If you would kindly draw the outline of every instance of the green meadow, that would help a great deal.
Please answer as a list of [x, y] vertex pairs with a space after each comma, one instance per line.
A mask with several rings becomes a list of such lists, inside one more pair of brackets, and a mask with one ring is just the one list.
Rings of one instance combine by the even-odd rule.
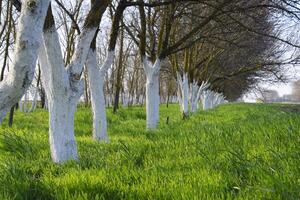
[[50, 155], [48, 140], [48, 116], [47, 111], [39, 109], [32, 113], [27, 113], [16, 112], [13, 128], [7, 128], [7, 118], [0, 127], [0, 199], [110, 199], [209, 199], [213, 200], [222, 199], [300, 199], [300, 106], [294, 105], [266, 104], [227, 104], [206, 112], [201, 111], [183, 120], [179, 110], [179, 106], [174, 104], [168, 107], [161, 105], [161, 117], [159, 129], [155, 131], [145, 131], [145, 122], [146, 116], [144, 107], [133, 107], [126, 109], [121, 109], [117, 114], [113, 114], [110, 108], [107, 112], [110, 143], [100, 143], [92, 140], [92, 116], [89, 108], [79, 108], [76, 115], [75, 130], [80, 160], [76, 162], [70, 162], [60, 165], [52, 163]]

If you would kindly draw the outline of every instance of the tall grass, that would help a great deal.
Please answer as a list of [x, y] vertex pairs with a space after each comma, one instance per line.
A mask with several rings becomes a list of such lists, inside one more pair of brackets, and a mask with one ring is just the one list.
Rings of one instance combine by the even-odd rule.
[[252, 199], [300, 199], [300, 115], [298, 106], [278, 105], [228, 104], [207, 112], [202, 111], [185, 120], [181, 120], [178, 105], [172, 105], [167, 109], [165, 105], [161, 106], [161, 122], [157, 131], [145, 131], [145, 112], [143, 107], [135, 107], [127, 109], [121, 109], [115, 116], [109, 108], [108, 113], [109, 133], [111, 140], [110, 144], [94, 142], [91, 136], [92, 126], [92, 117], [89, 109], [80, 108], [76, 116], [76, 125], [75, 129], [80, 158], [80, 162], [68, 162], [63, 165], [52, 164], [49, 150], [47, 129], [48, 125], [46, 111], [39, 110], [32, 114], [16, 113], [15, 122], [13, 129], [6, 128], [6, 121], [0, 127], [0, 199]]

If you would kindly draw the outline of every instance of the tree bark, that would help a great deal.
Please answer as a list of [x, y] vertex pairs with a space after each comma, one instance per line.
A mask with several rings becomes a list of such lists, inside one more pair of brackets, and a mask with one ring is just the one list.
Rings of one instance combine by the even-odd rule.
[[61, 163], [68, 160], [78, 160], [77, 147], [74, 134], [74, 117], [78, 102], [84, 91], [84, 84], [81, 78], [84, 64], [87, 58], [91, 43], [97, 30], [103, 14], [108, 5], [109, 1], [92, 1], [92, 6], [85, 20], [84, 26], [75, 49], [71, 62], [66, 69], [63, 59], [57, 31], [52, 13], [51, 7], [49, 7], [46, 21], [44, 27], [44, 45], [40, 50], [40, 58], [43, 81], [48, 102], [49, 116], [49, 132], [50, 148], [53, 161], [57, 163]]
[[[50, 52], [50, 46], [47, 48], [48, 52], [46, 51], [45, 47], [40, 48], [39, 58], [41, 65], [42, 79], [48, 101], [47, 104], [49, 111], [49, 140], [50, 144], [51, 156], [54, 162], [59, 163], [68, 160], [78, 160], [76, 141], [75, 143], [74, 131], [72, 126], [74, 122], [72, 122], [74, 115], [77, 103], [75, 102], [70, 102], [70, 92], [68, 84], [68, 78], [67, 73], [62, 73], [64, 69], [63, 60], [59, 57], [53, 56], [53, 52]], [[54, 41], [58, 38], [53, 37], [52, 33], [44, 33], [45, 43], [46, 44], [53, 46], [53, 39]], [[48, 58], [53, 60], [49, 62], [56, 62], [52, 59], [56, 57], [58, 63], [50, 65], [48, 62]], [[52, 56], [47, 58], [48, 54]], [[60, 65], [57, 64], [61, 61]], [[59, 51], [57, 48], [55, 51]]]
[[205, 111], [209, 109], [211, 109], [212, 105], [212, 91], [208, 90], [204, 92], [202, 100], [203, 108], [204, 112]]
[[21, 98], [30, 85], [33, 79], [34, 75], [34, 71], [36, 63], [37, 58], [38, 50], [40, 46], [42, 37], [42, 31], [47, 9], [49, 4], [49, 0], [25, 0], [21, 11], [21, 15], [19, 20], [18, 33], [16, 40], [16, 45], [14, 53], [14, 58], [11, 70], [7, 77], [0, 84], [0, 122], [2, 121], [6, 114]]
[[14, 116], [14, 112], [15, 106], [13, 106], [10, 110], [9, 118], [9, 122], [8, 123], [9, 127], [12, 127], [13, 123]]
[[93, 114], [93, 138], [96, 140], [109, 142], [109, 138], [107, 132], [107, 128], [106, 109], [105, 105], [104, 86], [104, 81], [106, 72], [113, 62], [114, 56], [114, 51], [109, 51], [107, 55], [105, 63], [101, 66], [100, 71], [97, 62], [97, 57], [95, 49], [90, 49], [86, 64], [88, 72], [90, 89], [91, 91], [91, 99]]
[[120, 41], [120, 45], [119, 56], [118, 65], [116, 81], [116, 86], [115, 97], [113, 111], [115, 114], [119, 108], [119, 104], [120, 94], [122, 84], [122, 80], [123, 62], [123, 49], [124, 35], [124, 31], [122, 28], [121, 32]]
[[197, 111], [198, 107], [198, 103], [199, 99], [197, 98], [199, 90], [199, 87], [197, 82], [193, 82], [191, 85], [191, 97], [190, 101], [191, 109], [191, 113], [195, 113]]
[[199, 102], [200, 98], [203, 94], [204, 92], [209, 86], [208, 82], [202, 82], [201, 86], [199, 86], [197, 81], [194, 81], [191, 85], [191, 98], [190, 102], [191, 106], [191, 112], [194, 113], [199, 110]]
[[160, 102], [159, 91], [159, 75], [161, 64], [162, 61], [158, 58], [152, 66], [146, 59], [147, 58], [142, 58], [143, 66], [145, 71], [146, 77], [146, 125], [147, 129], [156, 129], [159, 121], [159, 106]]
[[185, 72], [181, 78], [181, 76], [178, 72], [177, 75], [177, 79], [180, 91], [181, 96], [181, 100], [180, 103], [181, 109], [183, 116], [183, 118], [186, 118], [188, 116], [189, 108], [189, 91], [188, 74], [186, 73]]

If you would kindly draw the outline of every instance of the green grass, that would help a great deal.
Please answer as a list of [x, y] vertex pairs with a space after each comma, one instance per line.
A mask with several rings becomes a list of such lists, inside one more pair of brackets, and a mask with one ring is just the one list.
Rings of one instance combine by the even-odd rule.
[[[75, 129], [80, 159], [79, 163], [71, 162], [60, 165], [52, 164], [49, 151], [47, 112], [42, 109], [30, 114], [16, 112], [15, 123], [12, 129], [6, 127], [7, 120], [0, 127], [0, 199], [156, 199], [269, 199], [300, 199], [300, 106], [283, 105], [227, 104], [207, 112], [200, 112], [183, 121], [176, 105], [172, 105], [167, 109], [165, 105], [161, 105], [161, 122], [158, 131], [145, 131], [145, 108], [137, 107], [122, 109], [116, 116], [108, 109], [109, 134], [112, 141], [108, 144], [95, 142], [91, 139], [92, 123], [91, 113], [89, 109], [81, 108], [77, 111]], [[166, 125], [167, 117], [171, 118]]]

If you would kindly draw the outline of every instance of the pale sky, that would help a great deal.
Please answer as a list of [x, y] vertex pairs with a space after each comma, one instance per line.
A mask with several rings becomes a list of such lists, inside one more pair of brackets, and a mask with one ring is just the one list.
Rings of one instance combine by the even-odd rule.
[[[287, 95], [292, 93], [292, 86], [293, 82], [300, 79], [300, 66], [296, 66], [294, 67], [290, 67], [286, 70], [286, 74], [289, 78], [288, 82], [286, 83], [271, 83], [273, 84], [267, 83], [262, 83], [261, 82], [260, 87], [272, 90], [276, 90], [278, 92], [279, 96]], [[255, 102], [257, 97], [251, 92], [247, 93], [249, 94], [244, 95], [243, 99], [247, 102]]]

